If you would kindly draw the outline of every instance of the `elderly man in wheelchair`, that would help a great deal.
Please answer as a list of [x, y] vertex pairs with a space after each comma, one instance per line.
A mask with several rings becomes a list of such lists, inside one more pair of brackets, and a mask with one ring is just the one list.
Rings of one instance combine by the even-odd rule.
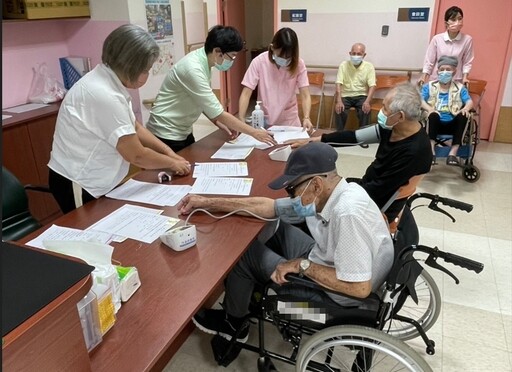
[[[422, 269], [412, 257], [412, 250], [402, 251], [396, 258], [396, 246], [405, 246], [409, 241], [402, 239], [394, 247], [384, 218], [376, 205], [359, 185], [346, 182], [336, 171], [337, 151], [327, 144], [314, 142], [295, 150], [290, 156], [283, 175], [268, 185], [275, 189], [285, 188], [290, 197], [274, 200], [261, 197], [237, 198], [207, 198], [195, 195], [186, 196], [177, 206], [182, 214], [189, 214], [201, 207], [213, 212], [234, 212], [255, 216], [268, 220], [277, 216], [276, 223], [267, 225], [271, 233], [271, 238], [261, 237], [255, 241], [226, 278], [223, 310], [203, 309], [194, 316], [193, 321], [200, 330], [216, 335], [211, 342], [217, 362], [226, 367], [243, 348], [260, 353], [257, 366], [260, 371], [274, 370], [270, 357], [296, 365], [297, 370], [316, 370], [320, 371], [345, 370], [369, 371], [376, 363], [392, 371], [398, 363], [413, 371], [431, 371], [425, 361], [402, 341], [381, 331], [393, 310], [394, 302], [388, 299], [394, 297], [400, 307], [410, 293], [414, 297], [414, 284]], [[263, 321], [270, 321], [277, 326], [284, 339], [293, 345], [292, 356], [288, 358], [265, 350]], [[254, 317], [259, 319], [260, 347], [244, 344], [248, 338], [250, 319]], [[305, 218], [310, 234], [290, 224]], [[304, 345], [300, 346], [303, 334], [312, 335]], [[422, 337], [429, 342], [433, 352], [433, 342], [427, 339], [423, 331]], [[416, 231], [411, 241], [418, 241]]]
[[436, 151], [435, 153], [436, 140], [439, 134], [448, 134], [453, 136], [450, 150], [446, 160], [447, 165], [459, 165], [459, 161], [457, 158], [457, 153], [462, 142], [463, 137], [473, 106], [473, 102], [466, 87], [461, 83], [453, 80], [458, 63], [457, 58], [452, 56], [441, 56], [438, 61], [438, 80], [423, 85], [421, 94], [423, 98], [422, 105], [422, 109], [425, 110], [428, 116], [428, 132], [431, 140], [432, 150], [434, 155], [432, 164], [436, 164]]

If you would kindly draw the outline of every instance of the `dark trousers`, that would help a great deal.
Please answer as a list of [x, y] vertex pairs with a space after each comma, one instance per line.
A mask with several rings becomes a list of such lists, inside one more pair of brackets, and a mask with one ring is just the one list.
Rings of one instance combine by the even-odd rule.
[[177, 141], [156, 137], [159, 139], [172, 149], [175, 153], [181, 150], [194, 143], [195, 143], [195, 139], [193, 135], [194, 134], [189, 134], [186, 139], [181, 141]]
[[[76, 209], [73, 191], [72, 181], [49, 169], [49, 188], [58, 204], [61, 210], [64, 214]], [[93, 196], [83, 189], [82, 190], [82, 203], [85, 204], [95, 199]]]
[[367, 96], [356, 96], [354, 97], [342, 97], [342, 101], [344, 105], [344, 110], [339, 114], [335, 114], [336, 121], [336, 125], [337, 131], [343, 131], [348, 117], [348, 110], [353, 107], [355, 108], [360, 128], [369, 124], [370, 116], [370, 111], [366, 114], [363, 112], [362, 107], [363, 104], [367, 98]]
[[462, 141], [462, 137], [464, 133], [465, 128], [467, 124], [468, 118], [462, 114], [458, 114], [452, 121], [446, 122], [441, 121], [440, 116], [437, 112], [432, 112], [428, 118], [428, 131], [430, 140], [435, 140], [439, 134], [453, 135], [452, 145], [460, 145]]

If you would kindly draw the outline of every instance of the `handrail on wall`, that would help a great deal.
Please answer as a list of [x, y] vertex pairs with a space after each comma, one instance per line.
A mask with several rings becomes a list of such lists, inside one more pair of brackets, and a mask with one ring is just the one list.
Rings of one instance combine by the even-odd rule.
[[[384, 67], [375, 67], [376, 72], [380, 71], [403, 72], [407, 74], [410, 81], [413, 73], [421, 73], [423, 69], [419, 68], [404, 68]], [[325, 70], [338, 70], [339, 66], [331, 65], [306, 65], [306, 68], [314, 70], [316, 69]], [[329, 81], [327, 80], [323, 83], [328, 84], [335, 84], [335, 81]]]

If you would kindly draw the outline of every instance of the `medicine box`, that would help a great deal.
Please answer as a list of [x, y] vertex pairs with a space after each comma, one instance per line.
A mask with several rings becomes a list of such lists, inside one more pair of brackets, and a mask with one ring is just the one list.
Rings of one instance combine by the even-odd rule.
[[3, 18], [39, 19], [76, 17], [85, 17], [90, 16], [89, 1], [85, 0], [53, 1], [21, 0], [3, 0]]
[[102, 334], [100, 328], [100, 323], [97, 299], [95, 293], [91, 290], [82, 300], [78, 302], [77, 306], [82, 327], [85, 341], [87, 349], [89, 352], [102, 341]]

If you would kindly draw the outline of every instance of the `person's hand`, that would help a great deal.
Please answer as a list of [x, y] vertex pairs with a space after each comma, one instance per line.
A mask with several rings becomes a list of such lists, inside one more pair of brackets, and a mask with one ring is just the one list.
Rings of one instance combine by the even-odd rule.
[[173, 164], [170, 168], [172, 170], [175, 175], [181, 175], [179, 176], [187, 175], [190, 173], [191, 167], [190, 163], [186, 160], [182, 158], [182, 160], [175, 160], [174, 159]]
[[459, 113], [466, 117], [469, 117], [470, 113], [470, 111], [464, 108], [462, 109], [457, 113]]
[[304, 130], [306, 130], [310, 135], [314, 130], [313, 125], [310, 119], [308, 118], [304, 118], [303, 121], [302, 125]]
[[423, 78], [420, 78], [417, 82], [418, 87], [420, 87], [420, 88], [424, 85], [425, 81], [424, 82]]
[[187, 194], [177, 205], [177, 209], [180, 214], [186, 215], [188, 214], [195, 209], [205, 207], [207, 199], [207, 198], [203, 197], [203, 196]]
[[230, 142], [232, 140], [233, 140], [238, 137], [239, 133], [236, 131], [232, 130], [222, 123], [217, 120], [215, 123], [216, 126], [220, 129], [224, 131], [228, 134]]
[[462, 81], [463, 85], [468, 89], [469, 89], [470, 80], [466, 77], [464, 77]]
[[362, 111], [366, 114], [370, 112], [371, 108], [369, 101], [366, 100], [363, 104], [362, 107]]
[[337, 114], [340, 114], [343, 110], [344, 112], [345, 108], [343, 102], [337, 102], [335, 106], [335, 110]]
[[298, 258], [289, 261], [283, 262], [277, 265], [274, 271], [271, 275], [271, 280], [276, 283], [280, 285], [285, 284], [283, 283], [289, 282], [285, 279], [285, 275], [289, 273], [300, 273], [300, 262], [303, 258]]
[[273, 137], [273, 134], [272, 134], [266, 130], [259, 129], [255, 129], [252, 135], [252, 137], [253, 137], [259, 141], [267, 144], [271, 146], [273, 146], [277, 144], [277, 143]]
[[289, 145], [293, 148], [298, 148], [303, 146], [310, 142], [310, 139], [291, 139], [285, 141], [284, 144], [288, 144]]

